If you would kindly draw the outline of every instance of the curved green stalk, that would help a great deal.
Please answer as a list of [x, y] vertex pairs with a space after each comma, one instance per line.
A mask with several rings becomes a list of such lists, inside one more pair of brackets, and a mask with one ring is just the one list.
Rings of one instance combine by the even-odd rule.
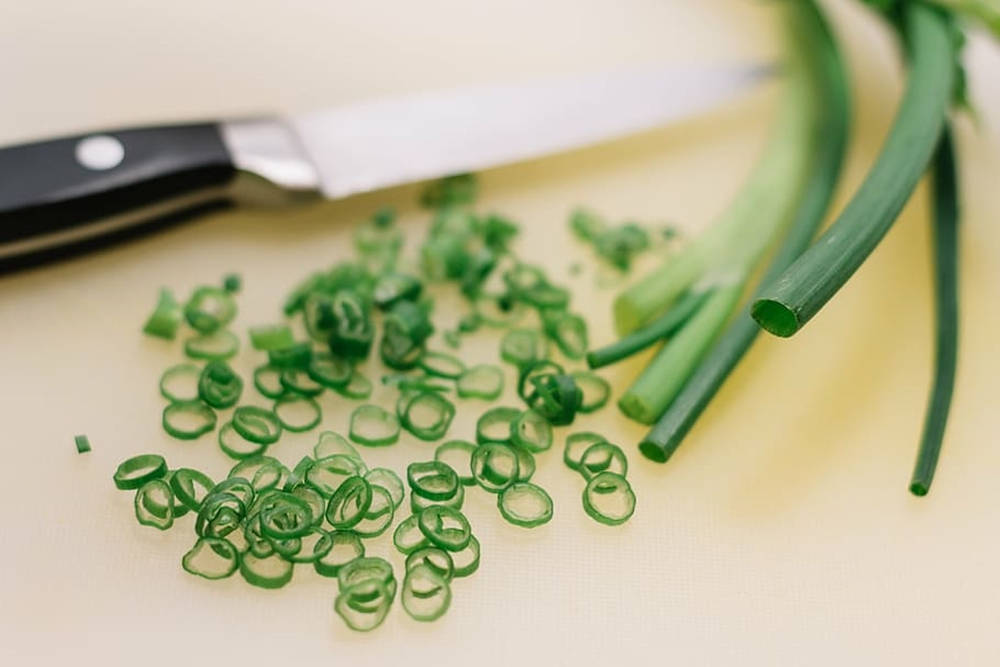
[[934, 379], [925, 417], [925, 422], [918, 454], [909, 489], [916, 496], [926, 495], [933, 479], [948, 417], [954, 386], [957, 361], [958, 329], [958, 237], [959, 213], [957, 175], [951, 133], [946, 125], [933, 162], [933, 214], [936, 315], [936, 343]]
[[[804, 29], [815, 35], [812, 66], [816, 69], [815, 91], [821, 111], [813, 130], [813, 159], [808, 169], [808, 182], [802, 194], [789, 233], [775, 254], [760, 285], [765, 286], [783, 272], [808, 246], [818, 229], [829, 206], [840, 174], [847, 143], [850, 108], [849, 90], [843, 62], [835, 40], [825, 19], [813, 2], [802, 2]], [[749, 314], [749, 308], [733, 321], [709, 352], [655, 426], [639, 445], [640, 451], [653, 461], [664, 462], [672, 455], [715, 394], [752, 344], [760, 330]]]
[[833, 225], [775, 281], [760, 296], [752, 308], [752, 317], [765, 329], [778, 336], [791, 336], [809, 321], [856, 271], [888, 231], [926, 169], [938, 140], [952, 96], [955, 79], [955, 45], [948, 17], [938, 10], [919, 3], [907, 3], [905, 10], [904, 23], [910, 59], [907, 88], [889, 135], [877, 160], [862, 185]]

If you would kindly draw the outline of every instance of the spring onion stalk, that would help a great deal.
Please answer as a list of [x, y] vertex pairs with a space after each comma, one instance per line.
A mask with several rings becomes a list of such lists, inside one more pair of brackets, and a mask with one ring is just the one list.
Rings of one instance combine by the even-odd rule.
[[782, 337], [791, 336], [804, 326], [847, 281], [866, 259], [888, 231], [926, 169], [939, 138], [955, 85], [955, 42], [949, 18], [939, 11], [919, 3], [907, 3], [904, 8], [904, 28], [910, 59], [907, 87], [889, 135], [877, 160], [860, 188], [832, 226], [776, 280], [765, 289], [752, 307], [753, 318], [767, 331]]
[[621, 397], [618, 404], [622, 412], [634, 420], [647, 424], [654, 423], [675, 397], [713, 339], [715, 333], [722, 327], [736, 305], [743, 290], [744, 280], [732, 284], [717, 287], [710, 298], [679, 333], [661, 348], [650, 364], [633, 384]]
[[[813, 160], [808, 169], [808, 182], [802, 195], [788, 235], [775, 254], [760, 285], [765, 286], [784, 271], [806, 248], [814, 236], [828, 208], [840, 173], [847, 142], [849, 119], [849, 91], [843, 63], [833, 36], [824, 18], [813, 2], [803, 3], [803, 26], [815, 35], [812, 66], [816, 71], [815, 90], [821, 112], [814, 128]], [[728, 376], [752, 344], [760, 330], [747, 311], [733, 321], [715, 344], [651, 431], [640, 443], [640, 451], [653, 461], [664, 462], [671, 456]]]
[[958, 236], [959, 213], [957, 176], [952, 138], [949, 129], [945, 127], [933, 164], [933, 224], [935, 257], [936, 341], [934, 377], [918, 454], [910, 485], [910, 491], [917, 496], [927, 495], [933, 479], [941, 447], [954, 387], [957, 356], [958, 332]]
[[[616, 330], [623, 335], [628, 334], [666, 311], [679, 296], [701, 278], [721, 273], [750, 272], [788, 218], [789, 202], [797, 198], [801, 183], [801, 175], [810, 158], [808, 139], [817, 110], [811, 95], [810, 73], [801, 66], [799, 52], [812, 50], [813, 45], [803, 40], [795, 44], [795, 55], [788, 64], [788, 84], [781, 111], [764, 154], [747, 181], [727, 208], [711, 227], [678, 255], [621, 293], [613, 304]], [[790, 30], [792, 38], [796, 40], [795, 30]], [[789, 3], [790, 7], [796, 7], [801, 3]]]

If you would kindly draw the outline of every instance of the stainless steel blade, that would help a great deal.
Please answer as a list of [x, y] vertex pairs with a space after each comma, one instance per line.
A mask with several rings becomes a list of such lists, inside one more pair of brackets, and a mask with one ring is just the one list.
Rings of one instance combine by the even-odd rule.
[[517, 85], [486, 86], [367, 102], [289, 118], [290, 125], [319, 172], [322, 193], [332, 198], [455, 173], [478, 170], [605, 141], [682, 119], [724, 102], [777, 70], [771, 65], [696, 69], [676, 67], [613, 72]]

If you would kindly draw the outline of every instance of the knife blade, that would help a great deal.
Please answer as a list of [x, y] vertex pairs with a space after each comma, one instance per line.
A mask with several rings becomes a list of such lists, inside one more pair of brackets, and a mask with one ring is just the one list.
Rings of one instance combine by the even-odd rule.
[[239, 199], [239, 181], [263, 180], [293, 196], [338, 198], [404, 183], [506, 164], [617, 138], [690, 116], [734, 97], [777, 70], [771, 65], [706, 68], [665, 67], [594, 74], [511, 85], [482, 86], [363, 102], [314, 113], [98, 132], [0, 148], [0, 271], [112, 242], [174, 220], [186, 213]]

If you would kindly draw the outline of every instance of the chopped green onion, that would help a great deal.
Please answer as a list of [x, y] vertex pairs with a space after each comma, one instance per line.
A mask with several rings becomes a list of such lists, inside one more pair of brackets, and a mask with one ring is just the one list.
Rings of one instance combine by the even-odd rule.
[[426, 564], [419, 564], [407, 569], [402, 588], [401, 601], [404, 609], [410, 617], [417, 621], [426, 622], [434, 621], [442, 616], [450, 606], [451, 598], [451, 590], [446, 578], [440, 574], [437, 570]]
[[357, 400], [365, 400], [369, 398], [373, 390], [373, 386], [370, 380], [354, 368], [347, 385], [332, 388], [338, 393], [345, 397]]
[[316, 353], [310, 360], [307, 368], [308, 376], [323, 387], [338, 389], [344, 387], [349, 383], [354, 372], [352, 365], [345, 359], [329, 353]]
[[190, 358], [200, 360], [225, 360], [234, 356], [239, 351], [239, 339], [231, 332], [227, 330], [219, 330], [214, 332], [187, 339], [184, 344], [184, 352]]
[[91, 445], [87, 436], [85, 435], [78, 435], [74, 437], [74, 440], [77, 452], [82, 454], [91, 451]]
[[512, 425], [521, 414], [521, 410], [511, 407], [499, 406], [486, 411], [481, 415], [476, 424], [476, 441], [481, 445], [489, 443], [499, 443], [506, 444], [510, 442]]
[[[251, 483], [254, 490], [261, 491], [283, 487], [290, 473], [286, 467], [277, 459], [267, 456], [260, 456], [240, 461], [230, 470], [229, 479], [240, 478]], [[221, 482], [220, 485], [230, 483], [236, 482]]]
[[254, 384], [259, 393], [268, 398], [276, 399], [283, 395], [287, 390], [281, 381], [282, 369], [270, 364], [265, 364], [254, 369]]
[[453, 578], [460, 578], [469, 576], [475, 572], [479, 568], [481, 552], [480, 543], [476, 537], [472, 535], [468, 544], [464, 549], [456, 552], [449, 552], [454, 566], [453, 573]]
[[601, 472], [590, 479], [583, 494], [583, 505], [587, 514], [597, 521], [606, 525], [620, 525], [629, 519], [634, 513], [636, 501], [635, 496], [627, 480], [620, 475], [610, 472]]
[[285, 348], [293, 345], [294, 341], [291, 329], [287, 324], [272, 324], [270, 325], [262, 325], [249, 328], [249, 335], [252, 347], [257, 350], [264, 351], [268, 351]]
[[350, 529], [362, 520], [370, 508], [372, 500], [372, 488], [361, 476], [353, 476], [346, 479], [330, 497], [326, 512], [326, 519], [335, 529], [342, 530]]
[[530, 480], [536, 469], [536, 465], [534, 455], [526, 449], [512, 444], [510, 448], [514, 450], [518, 460], [518, 466], [517, 481], [522, 482], [526, 482]]
[[314, 379], [305, 369], [297, 368], [286, 368], [281, 370], [279, 381], [287, 392], [283, 396], [290, 394], [294, 394], [302, 396], [314, 397], [319, 395], [324, 391], [325, 387]]
[[381, 557], [363, 557], [346, 564], [338, 573], [338, 585], [341, 591], [367, 581], [378, 581], [385, 585], [390, 598], [394, 597], [396, 590], [396, 581], [390, 563]]
[[177, 402], [193, 401], [199, 399], [199, 381], [202, 369], [193, 364], [186, 363], [172, 366], [163, 372], [159, 382], [159, 388], [161, 395], [169, 401]]
[[498, 497], [498, 507], [503, 518], [513, 525], [526, 528], [533, 528], [549, 522], [553, 516], [553, 500], [546, 491], [534, 484], [519, 481], [504, 489]]
[[223, 278], [223, 289], [232, 294], [240, 292], [242, 288], [242, 278], [239, 274], [233, 273], [228, 273]]
[[536, 361], [546, 359], [548, 355], [546, 339], [542, 332], [535, 329], [518, 328], [508, 331], [502, 338], [500, 350], [501, 359], [514, 365], [519, 369]]
[[324, 431], [320, 433], [318, 441], [313, 450], [314, 458], [318, 460], [329, 456], [338, 455], [345, 455], [353, 457], [361, 462], [361, 455], [348, 440], [339, 434], [332, 431]]
[[320, 423], [322, 415], [320, 407], [314, 399], [308, 396], [293, 394], [288, 394], [276, 400], [273, 409], [274, 414], [284, 429], [291, 432], [303, 432], [313, 429]]
[[545, 359], [541, 359], [527, 364], [520, 368], [518, 382], [517, 391], [520, 398], [528, 403], [533, 386], [532, 380], [534, 377], [549, 374], [564, 374], [564, 370], [562, 366], [556, 362]]
[[359, 536], [351, 531], [333, 531], [326, 534], [326, 540], [331, 544], [321, 557], [313, 561], [314, 570], [323, 577], [336, 577], [343, 566], [365, 555], [365, 547]]
[[427, 566], [447, 581], [453, 580], [454, 572], [454, 565], [450, 553], [438, 547], [432, 546], [425, 546], [413, 552], [407, 556], [404, 567], [407, 572], [417, 566]]
[[553, 340], [566, 357], [573, 359], [580, 359], [584, 357], [588, 346], [588, 340], [586, 323], [580, 316], [557, 309], [548, 309], [542, 312], [543, 325], [546, 335]]
[[198, 397], [211, 407], [218, 409], [228, 408], [238, 403], [243, 387], [243, 381], [233, 370], [229, 365], [221, 361], [213, 361], [206, 364], [200, 374], [198, 382]]
[[600, 443], [607, 442], [606, 438], [598, 433], [590, 432], [578, 432], [570, 435], [566, 438], [563, 456], [563, 460], [566, 466], [575, 471], [582, 473], [581, 468], [583, 456], [588, 449], [593, 445]]
[[260, 455], [267, 449], [268, 445], [246, 439], [241, 434], [236, 431], [231, 422], [228, 422], [221, 427], [218, 436], [218, 443], [221, 450], [228, 456], [234, 459], [241, 460], [251, 458]]
[[419, 514], [413, 514], [398, 524], [393, 535], [393, 544], [400, 553], [407, 555], [430, 544], [418, 525]]
[[446, 500], [456, 495], [459, 482], [456, 472], [449, 465], [436, 461], [432, 461], [411, 463], [407, 469], [407, 480], [412, 492], [430, 500]]
[[434, 441], [444, 437], [455, 415], [455, 406], [449, 401], [438, 393], [430, 390], [416, 393], [405, 400], [404, 407], [400, 420], [401, 426], [417, 438], [427, 441]]
[[571, 424], [582, 403], [583, 395], [572, 376], [564, 374], [547, 373], [532, 375], [529, 379], [532, 388], [525, 400], [528, 405], [554, 425], [566, 425]]
[[290, 493], [279, 491], [274, 491], [258, 502], [261, 527], [261, 533], [266, 537], [276, 540], [285, 540], [302, 537], [311, 531], [314, 524], [313, 519], [312, 508], [308, 502], [300, 497]]
[[341, 587], [334, 606], [336, 612], [350, 629], [360, 632], [368, 632], [380, 626], [388, 613], [394, 594], [394, 584], [392, 594], [389, 587], [384, 582], [372, 579], [362, 581], [351, 586]]
[[933, 479], [943, 439], [953, 392], [956, 372], [959, 321], [958, 312], [958, 237], [959, 212], [957, 175], [950, 128], [946, 126], [933, 164], [933, 225], [935, 254], [936, 338], [934, 378], [930, 395], [918, 454], [909, 489], [916, 496], [926, 495]]
[[374, 287], [373, 297], [375, 305], [382, 310], [388, 309], [401, 300], [416, 301], [420, 296], [422, 289], [422, 282], [416, 277], [408, 274], [398, 273], [386, 273], [379, 277]]
[[194, 401], [180, 401], [171, 403], [164, 408], [162, 416], [162, 425], [164, 430], [173, 437], [186, 440], [193, 440], [210, 431], [214, 430], [217, 418], [215, 412], [207, 405], [198, 399]]
[[313, 353], [312, 347], [309, 342], [301, 341], [303, 342], [291, 343], [282, 347], [275, 348], [268, 350], [268, 359], [270, 365], [281, 368], [306, 368], [311, 360]]
[[160, 530], [167, 530], [172, 526], [174, 517], [173, 506], [173, 495], [168, 484], [162, 479], [151, 479], [143, 484], [138, 490], [134, 499], [135, 516], [140, 524], [156, 528]]
[[172, 291], [166, 288], [161, 288], [159, 292], [156, 307], [143, 326], [143, 333], [168, 340], [173, 340], [180, 325], [182, 317], [182, 312], [180, 306], [175, 299]]
[[614, 473], [624, 477], [627, 473], [628, 467], [627, 459], [623, 451], [616, 445], [605, 441], [595, 443], [588, 447], [580, 458], [578, 470], [588, 479], [595, 475], [606, 471]]
[[464, 373], [465, 369], [465, 364], [459, 359], [451, 355], [432, 351], [425, 351], [418, 364], [420, 368], [430, 375], [437, 377], [452, 379], [456, 379]]
[[529, 409], [522, 412], [511, 423], [510, 442], [531, 452], [540, 452], [548, 450], [551, 446], [553, 441], [553, 435], [552, 426], [546, 418], [534, 410]]
[[417, 514], [429, 507], [436, 506], [445, 506], [452, 509], [461, 510], [464, 504], [465, 490], [464, 486], [459, 485], [456, 489], [455, 494], [450, 498], [443, 500], [431, 500], [417, 494], [410, 493], [410, 507], [412, 512]]
[[574, 371], [571, 376], [582, 393], [582, 399], [578, 411], [582, 413], [592, 413], [603, 407], [607, 402], [611, 393], [611, 388], [608, 382], [594, 373], [585, 371]]
[[699, 310], [713, 291], [712, 287], [700, 290], [687, 290], [665, 314], [639, 329], [611, 344], [587, 353], [586, 358], [589, 368], [594, 369], [611, 364], [634, 354], [674, 334], [684, 326], [695, 312]]
[[471, 473], [471, 458], [473, 453], [477, 448], [476, 444], [462, 440], [450, 440], [438, 446], [435, 451], [434, 460], [445, 464], [456, 471], [468, 471], [466, 475], [458, 474], [458, 481], [465, 486], [475, 485], [475, 480]]
[[350, 419], [349, 436], [353, 441], [366, 446], [384, 446], [394, 444], [398, 439], [400, 431], [400, 424], [398, 418], [393, 414], [374, 404], [365, 404], [356, 408], [351, 414]]
[[279, 439], [282, 431], [282, 423], [274, 412], [255, 406], [239, 406], [232, 415], [232, 425], [239, 434], [250, 441], [265, 445], [273, 444]]
[[398, 508], [404, 500], [405, 494], [405, 489], [402, 481], [395, 472], [386, 468], [373, 468], [365, 474], [365, 480], [374, 487], [380, 487], [386, 490], [394, 508]]
[[419, 513], [417, 524], [421, 532], [430, 543], [448, 551], [460, 551], [468, 545], [471, 537], [471, 527], [466, 517], [456, 509], [441, 505], [434, 505], [423, 510]]
[[346, 479], [352, 476], [365, 474], [366, 470], [363, 462], [357, 456], [342, 454], [334, 454], [317, 460], [306, 472], [305, 482], [325, 497], [329, 498]]
[[475, 175], [470, 173], [465, 173], [446, 177], [431, 182], [426, 185], [420, 196], [420, 204], [426, 208], [439, 209], [461, 205], [470, 204], [474, 201], [477, 195], [478, 186]]
[[261, 558], [249, 552], [242, 555], [239, 566], [240, 573], [249, 584], [266, 589], [275, 589], [283, 587], [291, 580], [294, 570], [294, 564], [276, 554]]
[[471, 366], [458, 378], [456, 385], [456, 392], [460, 398], [476, 398], [486, 400], [495, 400], [503, 391], [503, 374], [500, 368], [486, 364]]
[[472, 456], [471, 463], [472, 474], [479, 486], [490, 493], [499, 493], [513, 484], [518, 479], [519, 471], [519, 458], [514, 448], [506, 444], [494, 442], [488, 442], [479, 446]]
[[221, 329], [231, 322], [236, 314], [236, 305], [230, 293], [221, 288], [210, 286], [203, 286], [196, 289], [184, 307], [184, 317], [192, 328], [203, 334], [210, 334]]
[[[371, 485], [372, 501], [368, 510], [361, 521], [353, 527], [354, 531], [363, 537], [370, 538], [376, 537], [387, 531], [392, 524], [395, 514], [396, 505], [390, 492], [382, 486]], [[365, 480], [367, 481], [367, 474]]]
[[236, 549], [228, 540], [221, 538], [204, 537], [198, 539], [195, 545], [182, 557], [182, 568], [191, 574], [211, 580], [223, 579], [232, 575], [239, 567], [239, 555]]
[[333, 294], [331, 308], [331, 315], [333, 319], [333, 329], [328, 338], [331, 352], [337, 355], [352, 359], [362, 359], [368, 357], [374, 338], [374, 328], [369, 305], [361, 294], [354, 290], [342, 289]]
[[197, 512], [200, 508], [202, 502], [206, 495], [211, 492], [215, 484], [212, 479], [200, 471], [189, 468], [180, 468], [173, 471], [170, 480], [171, 490], [176, 500], [189, 510]]

